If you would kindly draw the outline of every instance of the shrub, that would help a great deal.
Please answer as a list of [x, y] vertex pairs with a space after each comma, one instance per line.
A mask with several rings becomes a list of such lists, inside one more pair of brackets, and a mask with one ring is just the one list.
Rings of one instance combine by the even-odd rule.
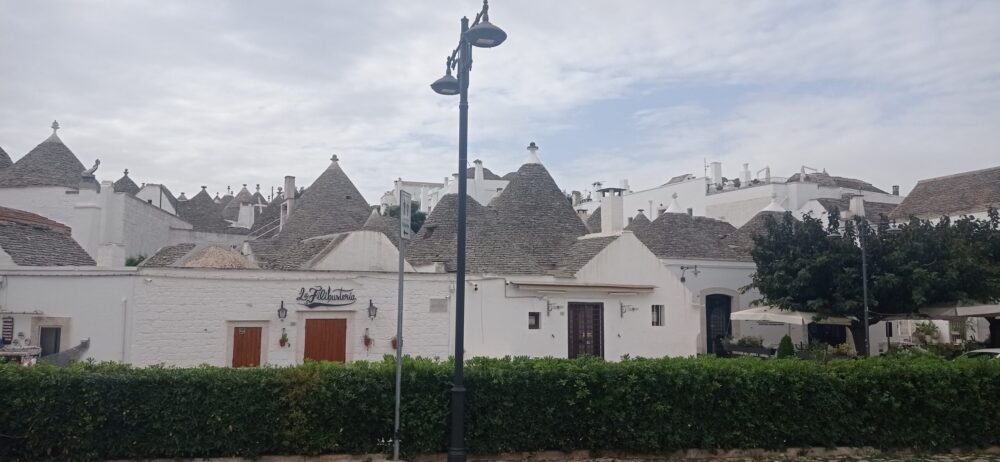
[[779, 346], [777, 352], [777, 357], [782, 358], [793, 357], [795, 353], [791, 337], [785, 334], [780, 341]]
[[[467, 445], [474, 454], [561, 449], [617, 450], [638, 453], [664, 453], [683, 448], [778, 448], [794, 446], [866, 446], [936, 450], [1000, 444], [1000, 363], [992, 361], [925, 359], [877, 359], [827, 362], [694, 359], [629, 359], [615, 364], [595, 359], [476, 359], [467, 363]], [[191, 369], [153, 368], [137, 369], [119, 365], [75, 365], [69, 368], [2, 366], [0, 379], [0, 460], [72, 460], [166, 458], [386, 452], [391, 441], [393, 408], [393, 362], [341, 364], [313, 363], [297, 367], [250, 369], [197, 368]], [[402, 448], [407, 456], [445, 451], [451, 364], [407, 359], [403, 369]]]

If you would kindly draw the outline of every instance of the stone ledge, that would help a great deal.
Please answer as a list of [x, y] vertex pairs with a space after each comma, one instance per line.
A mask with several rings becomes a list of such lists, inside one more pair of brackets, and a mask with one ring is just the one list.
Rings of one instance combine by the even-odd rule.
[[[713, 460], [750, 461], [773, 460], [824, 460], [839, 461], [845, 459], [865, 460], [926, 458], [944, 462], [952, 460], [975, 460], [979, 458], [1000, 459], [1000, 445], [976, 450], [955, 450], [945, 453], [926, 453], [910, 450], [898, 450], [882, 451], [869, 447], [858, 448], [850, 447], [820, 448], [789, 448], [782, 450], [745, 449], [723, 450], [710, 450], [694, 449], [677, 451], [667, 454], [643, 454], [612, 451], [596, 451], [580, 450], [567, 453], [559, 451], [547, 451], [478, 456], [474, 455], [467, 456], [470, 462], [536, 462], [629, 461], [686, 461]], [[337, 454], [316, 456], [263, 456], [255, 459], [237, 458], [142, 459], [142, 462], [386, 462], [391, 459], [384, 454], [352, 455]], [[412, 457], [407, 461], [412, 462], [441, 462], [447, 460], [446, 453]], [[126, 460], [108, 461], [109, 462], [139, 462]]]

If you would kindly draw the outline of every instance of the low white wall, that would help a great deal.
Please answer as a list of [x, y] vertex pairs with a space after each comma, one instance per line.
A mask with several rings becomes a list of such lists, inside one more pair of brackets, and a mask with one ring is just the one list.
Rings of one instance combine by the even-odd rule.
[[15, 325], [14, 333], [22, 332], [38, 346], [37, 333], [32, 330], [32, 318], [46, 318], [50, 322], [57, 318], [68, 318], [61, 334], [61, 350], [76, 347], [83, 339], [90, 339], [90, 346], [84, 357], [102, 361], [127, 361], [128, 347], [126, 332], [135, 304], [132, 293], [135, 272], [130, 269], [109, 269], [89, 268], [67, 269], [54, 268], [10, 269], [0, 270], [3, 283], [0, 289], [1, 317], [13, 316]]

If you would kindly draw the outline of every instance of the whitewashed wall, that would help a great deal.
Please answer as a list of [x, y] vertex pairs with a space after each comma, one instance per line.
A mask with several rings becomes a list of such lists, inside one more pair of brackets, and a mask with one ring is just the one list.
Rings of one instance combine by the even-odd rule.
[[[395, 273], [286, 272], [246, 270], [143, 269], [136, 287], [137, 308], [131, 361], [139, 366], [163, 363], [179, 366], [213, 365], [226, 366], [231, 364], [230, 332], [237, 322], [255, 322], [266, 327], [263, 360], [270, 364], [295, 364], [302, 362], [305, 318], [347, 318], [347, 360], [379, 360], [385, 355], [394, 353], [390, 341], [396, 330], [397, 279]], [[443, 358], [448, 354], [448, 312], [431, 312], [430, 298], [448, 298], [449, 280], [443, 275], [414, 275], [409, 275], [405, 293], [404, 325], [407, 354]], [[338, 308], [307, 308], [295, 303], [299, 288], [317, 285], [353, 289], [358, 299], [355, 304]], [[376, 319], [370, 321], [366, 313], [370, 298], [379, 309]], [[289, 312], [284, 323], [277, 319], [277, 309], [282, 300]], [[278, 343], [282, 328], [286, 329], [291, 345], [282, 349]], [[366, 328], [375, 343], [369, 351], [364, 348], [362, 339]]]
[[59, 187], [21, 187], [17, 188], [0, 188], [0, 206], [22, 210], [40, 215], [69, 226], [73, 227], [74, 205], [81, 200], [81, 196], [96, 195], [95, 191], [86, 190], [78, 192], [69, 188]]
[[[111, 270], [93, 267], [72, 268], [21, 268], [16, 269], [0, 269], [0, 301], [3, 311], [0, 316], [13, 316], [15, 321], [15, 333], [24, 332], [37, 346], [38, 340], [32, 328], [32, 318], [46, 318], [49, 323], [64, 318], [65, 324], [61, 333], [61, 350], [77, 346], [83, 339], [90, 339], [90, 346], [84, 357], [102, 361], [127, 361], [128, 345], [125, 328], [130, 321], [136, 306], [132, 294], [134, 269]], [[41, 312], [37, 314], [24, 314], [35, 311]]]
[[121, 223], [126, 257], [145, 256], [150, 256], [163, 246], [170, 245], [172, 240], [172, 229], [184, 230], [192, 228], [190, 224], [164, 210], [129, 195], [119, 193], [123, 200], [124, 212]]
[[[376, 271], [394, 273], [398, 271], [399, 265], [399, 254], [397, 249], [392, 243], [382, 232], [363, 230], [347, 233], [343, 240], [325, 255], [316, 256], [309, 268], [315, 270], [350, 271]], [[404, 261], [404, 271], [414, 271], [411, 265]]]
[[176, 214], [176, 211], [166, 194], [160, 185], [154, 184], [145, 184], [136, 195], [137, 198], [142, 201], [153, 206], [161, 209], [170, 214]]

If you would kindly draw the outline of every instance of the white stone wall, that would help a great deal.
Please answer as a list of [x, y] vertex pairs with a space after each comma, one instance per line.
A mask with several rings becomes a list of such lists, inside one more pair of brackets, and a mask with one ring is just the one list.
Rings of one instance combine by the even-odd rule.
[[[399, 254], [397, 249], [387, 237], [382, 232], [362, 230], [348, 233], [344, 240], [326, 254], [317, 256], [308, 268], [316, 270], [345, 271], [373, 271], [393, 273], [397, 272], [399, 267]], [[404, 261], [404, 271], [414, 271], [410, 264]]]
[[[267, 363], [282, 365], [301, 363], [303, 355], [305, 320], [311, 318], [347, 318], [347, 360], [380, 360], [385, 354], [394, 354], [390, 341], [396, 331], [397, 279], [393, 273], [284, 272], [240, 270], [142, 269], [136, 291], [138, 309], [135, 320], [132, 362], [137, 365], [166, 364], [181, 366], [211, 365], [226, 366], [231, 364], [231, 331], [237, 322], [256, 322], [267, 327], [263, 344]], [[448, 312], [430, 312], [430, 298], [447, 298], [449, 287], [448, 275], [407, 275], [404, 316], [406, 355], [445, 358], [448, 353]], [[295, 302], [299, 289], [317, 285], [353, 289], [357, 297], [356, 304], [337, 308], [308, 308]], [[369, 298], [379, 308], [377, 318], [370, 320], [367, 314]], [[282, 300], [289, 312], [284, 322], [277, 320], [277, 310]], [[362, 339], [366, 328], [375, 342], [369, 351], [364, 348]], [[291, 344], [283, 348], [278, 345], [282, 327], [286, 329]]]
[[0, 188], [0, 206], [22, 210], [40, 215], [72, 227], [74, 214], [74, 206], [80, 199], [81, 195], [94, 195], [93, 191], [82, 191], [78, 194], [76, 190], [62, 187], [53, 187], [34, 187]]
[[33, 322], [43, 318], [49, 323], [62, 321], [64, 326], [61, 335], [61, 350], [72, 348], [85, 339], [90, 339], [90, 346], [84, 357], [102, 361], [128, 361], [127, 326], [135, 309], [135, 302], [132, 296], [134, 270], [110, 270], [92, 267], [67, 269], [61, 268], [23, 268], [0, 270], [0, 317], [13, 316], [15, 324], [15, 335], [21, 331], [37, 345], [38, 341]]
[[171, 244], [172, 238], [172, 229], [190, 229], [191, 225], [164, 210], [123, 193], [117, 193], [123, 197], [124, 209], [122, 228], [126, 257], [132, 257], [140, 255], [151, 256], [161, 247]]
[[170, 214], [176, 215], [176, 211], [163, 190], [160, 185], [152, 184], [147, 184], [140, 189], [136, 196], [141, 201], [161, 209]]

